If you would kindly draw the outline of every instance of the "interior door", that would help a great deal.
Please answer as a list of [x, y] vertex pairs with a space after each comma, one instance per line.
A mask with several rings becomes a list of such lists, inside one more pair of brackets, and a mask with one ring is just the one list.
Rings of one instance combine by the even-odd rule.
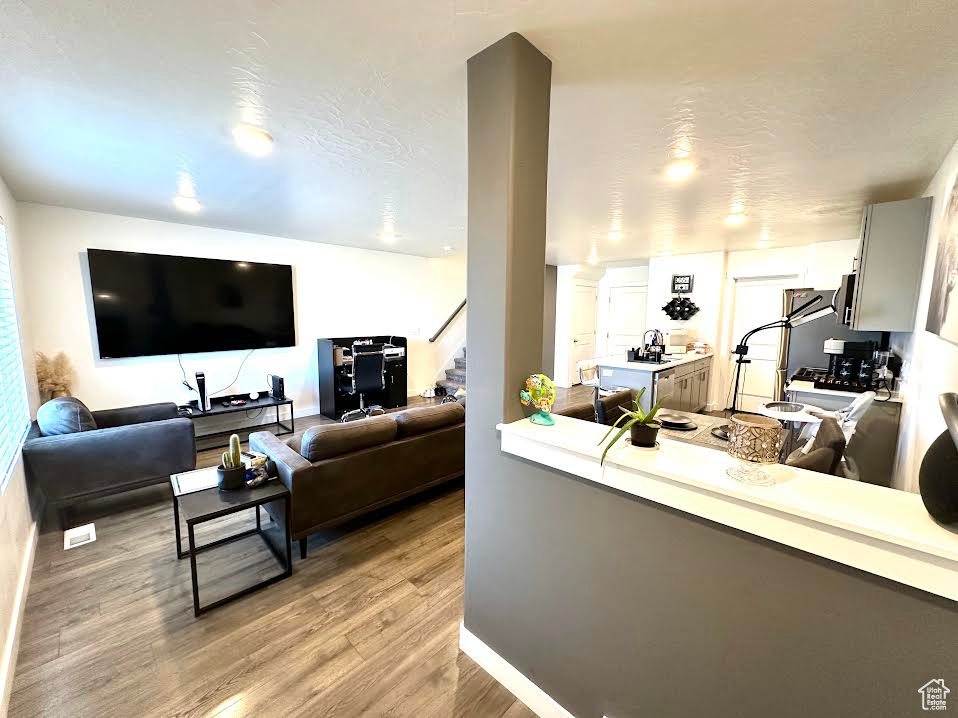
[[607, 346], [607, 355], [624, 357], [626, 349], [641, 346], [646, 326], [646, 317], [648, 297], [648, 288], [635, 286], [619, 286], [610, 288]]
[[597, 299], [597, 289], [594, 284], [576, 283], [574, 291], [572, 327], [571, 370], [570, 385], [578, 384], [577, 365], [579, 361], [595, 358], [596, 305]]
[[[783, 290], [794, 285], [794, 279], [782, 277], [770, 279], [736, 279], [731, 341], [730, 346], [735, 347], [747, 332], [761, 325], [781, 319], [783, 311]], [[748, 340], [748, 353], [746, 357], [751, 362], [742, 366], [742, 371], [738, 407], [746, 411], [754, 411], [762, 404], [773, 400], [780, 343], [782, 339], [782, 329], [766, 329], [755, 334]], [[735, 354], [729, 356], [729, 376], [733, 386], [735, 378]]]

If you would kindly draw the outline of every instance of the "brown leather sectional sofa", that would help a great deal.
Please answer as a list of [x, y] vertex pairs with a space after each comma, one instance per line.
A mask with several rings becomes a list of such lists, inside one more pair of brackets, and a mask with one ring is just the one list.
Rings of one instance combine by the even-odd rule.
[[268, 432], [257, 432], [250, 436], [250, 449], [264, 453], [270, 458], [271, 468], [291, 493], [291, 530], [293, 539], [299, 540], [301, 557], [306, 557], [306, 539], [310, 534], [326, 529], [444, 482], [462, 476], [464, 472], [465, 412], [463, 404], [452, 402], [433, 406], [413, 408], [351, 422], [316, 426], [294, 436], [279, 438]]

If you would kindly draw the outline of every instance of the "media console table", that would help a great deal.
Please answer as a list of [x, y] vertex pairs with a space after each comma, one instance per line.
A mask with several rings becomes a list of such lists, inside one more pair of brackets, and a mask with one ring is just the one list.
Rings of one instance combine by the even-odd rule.
[[[222, 429], [204, 434], [197, 433], [196, 438], [199, 451], [228, 445], [228, 438], [232, 433], [249, 432], [273, 428], [277, 437], [294, 433], [294, 401], [289, 398], [277, 399], [267, 394], [255, 400], [248, 399], [248, 395], [239, 395], [224, 397], [211, 398], [211, 408], [205, 412], [192, 405], [192, 413], [183, 415], [193, 420], [195, 425], [196, 420], [237, 413], [258, 411], [261, 413], [254, 417], [246, 416], [246, 418], [257, 418], [270, 409], [275, 408], [275, 421], [252, 426], [238, 425], [232, 428]], [[224, 406], [223, 402], [246, 396], [246, 404], [237, 406], [229, 405]], [[289, 415], [288, 424], [281, 421], [280, 408], [289, 405]], [[227, 443], [220, 443], [224, 437]], [[199, 446], [199, 442], [204, 442], [204, 446]]]

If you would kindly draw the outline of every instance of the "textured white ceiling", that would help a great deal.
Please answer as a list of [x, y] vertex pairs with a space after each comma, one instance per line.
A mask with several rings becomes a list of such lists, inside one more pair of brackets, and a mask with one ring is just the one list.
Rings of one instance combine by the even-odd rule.
[[[466, 59], [511, 31], [520, 31], [554, 60], [549, 186], [549, 260], [562, 263], [584, 261], [589, 254], [603, 262], [659, 253], [756, 246], [764, 227], [775, 245], [856, 237], [863, 203], [912, 195], [924, 186], [958, 133], [958, 14], [952, 0], [915, 0], [911, 2], [755, 0], [557, 0], [257, 1], [209, 2], [0, 0], [0, 172], [18, 199], [320, 241], [437, 256], [445, 244], [464, 249], [466, 230]], [[228, 130], [244, 117], [263, 124], [276, 138], [276, 151], [266, 159], [249, 158], [234, 149]], [[660, 176], [673, 148], [687, 143], [701, 169], [688, 184], [673, 186]], [[181, 215], [170, 203], [181, 170], [191, 172], [204, 210], [197, 216]], [[750, 221], [732, 230], [721, 222], [734, 201], [743, 202]], [[402, 238], [387, 248], [379, 238], [385, 223]], [[606, 236], [621, 225], [623, 240], [612, 242]]]

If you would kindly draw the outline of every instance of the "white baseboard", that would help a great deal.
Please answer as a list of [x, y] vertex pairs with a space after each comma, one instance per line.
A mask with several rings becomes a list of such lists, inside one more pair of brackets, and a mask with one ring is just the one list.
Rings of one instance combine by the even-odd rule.
[[460, 622], [460, 649], [516, 697], [540, 718], [574, 718], [574, 716], [528, 678], [467, 629]]
[[32, 522], [23, 557], [21, 561], [20, 571], [13, 609], [7, 631], [2, 657], [0, 657], [0, 715], [5, 718], [7, 714], [19, 646], [20, 634], [38, 538], [38, 522]]

